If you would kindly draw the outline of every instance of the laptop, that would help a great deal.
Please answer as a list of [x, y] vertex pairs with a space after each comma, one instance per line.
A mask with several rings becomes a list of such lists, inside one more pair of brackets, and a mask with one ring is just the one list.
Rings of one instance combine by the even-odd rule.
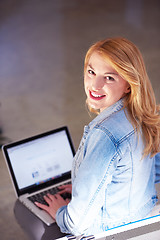
[[50, 131], [18, 141], [4, 145], [2, 149], [8, 168], [17, 198], [29, 209], [46, 224], [49, 226], [54, 222], [53, 218], [46, 212], [35, 205], [33, 199], [35, 196], [48, 193], [48, 192], [55, 193], [58, 191], [58, 187], [61, 185], [67, 184], [71, 182], [71, 173], [72, 163], [75, 152], [74, 148], [68, 128], [65, 126], [60, 128]]

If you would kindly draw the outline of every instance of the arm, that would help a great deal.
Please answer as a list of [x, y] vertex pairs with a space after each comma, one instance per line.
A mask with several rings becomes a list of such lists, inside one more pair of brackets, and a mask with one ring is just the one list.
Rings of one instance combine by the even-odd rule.
[[156, 174], [156, 178], [155, 182], [158, 183], [160, 182], [160, 153], [156, 154], [155, 158], [155, 162]]
[[96, 218], [102, 207], [104, 203], [106, 186], [110, 181], [113, 172], [114, 172], [116, 165], [116, 161], [112, 160], [117, 152], [113, 143], [106, 133], [96, 128], [88, 138], [85, 143], [83, 160], [79, 168], [78, 173], [72, 187], [72, 199], [68, 206], [64, 206], [57, 211], [56, 218], [57, 223], [61, 229], [62, 232], [69, 232], [76, 235], [82, 234], [92, 223]]

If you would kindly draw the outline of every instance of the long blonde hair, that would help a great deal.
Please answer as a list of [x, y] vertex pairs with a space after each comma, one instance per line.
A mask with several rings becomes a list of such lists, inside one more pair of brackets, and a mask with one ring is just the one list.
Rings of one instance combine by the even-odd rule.
[[88, 51], [85, 58], [84, 69], [85, 73], [90, 58], [93, 52], [98, 52], [104, 59], [110, 63], [113, 68], [117, 71], [119, 75], [129, 83], [131, 89], [130, 93], [128, 93], [124, 104], [127, 108], [129, 113], [129, 118], [134, 128], [136, 128], [139, 134], [140, 134], [142, 128], [145, 147], [144, 152], [144, 156], [150, 154], [153, 156], [160, 151], [160, 115], [159, 113], [160, 109], [160, 105], [157, 105], [153, 89], [147, 74], [143, 58], [139, 50], [133, 43], [126, 39], [118, 37], [119, 38], [113, 38], [100, 41], [91, 46]]

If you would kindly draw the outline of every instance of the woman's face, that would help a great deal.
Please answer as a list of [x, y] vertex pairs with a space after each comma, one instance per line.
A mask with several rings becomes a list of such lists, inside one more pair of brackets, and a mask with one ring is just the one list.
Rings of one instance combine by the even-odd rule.
[[123, 97], [129, 92], [130, 92], [130, 88], [129, 83], [122, 78], [108, 62], [101, 57], [101, 55], [96, 52], [95, 52], [91, 55], [84, 77], [84, 84], [85, 90], [87, 97], [87, 102], [91, 108], [102, 111], [110, 106], [115, 103]]

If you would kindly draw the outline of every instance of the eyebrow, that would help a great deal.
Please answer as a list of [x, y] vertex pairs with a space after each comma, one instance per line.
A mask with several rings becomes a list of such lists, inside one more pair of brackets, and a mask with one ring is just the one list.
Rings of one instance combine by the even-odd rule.
[[[117, 75], [118, 77], [119, 74], [115, 72], [105, 72], [107, 73], [103, 73], [106, 74]], [[89, 67], [94, 70], [94, 69], [91, 64], [88, 64]]]

